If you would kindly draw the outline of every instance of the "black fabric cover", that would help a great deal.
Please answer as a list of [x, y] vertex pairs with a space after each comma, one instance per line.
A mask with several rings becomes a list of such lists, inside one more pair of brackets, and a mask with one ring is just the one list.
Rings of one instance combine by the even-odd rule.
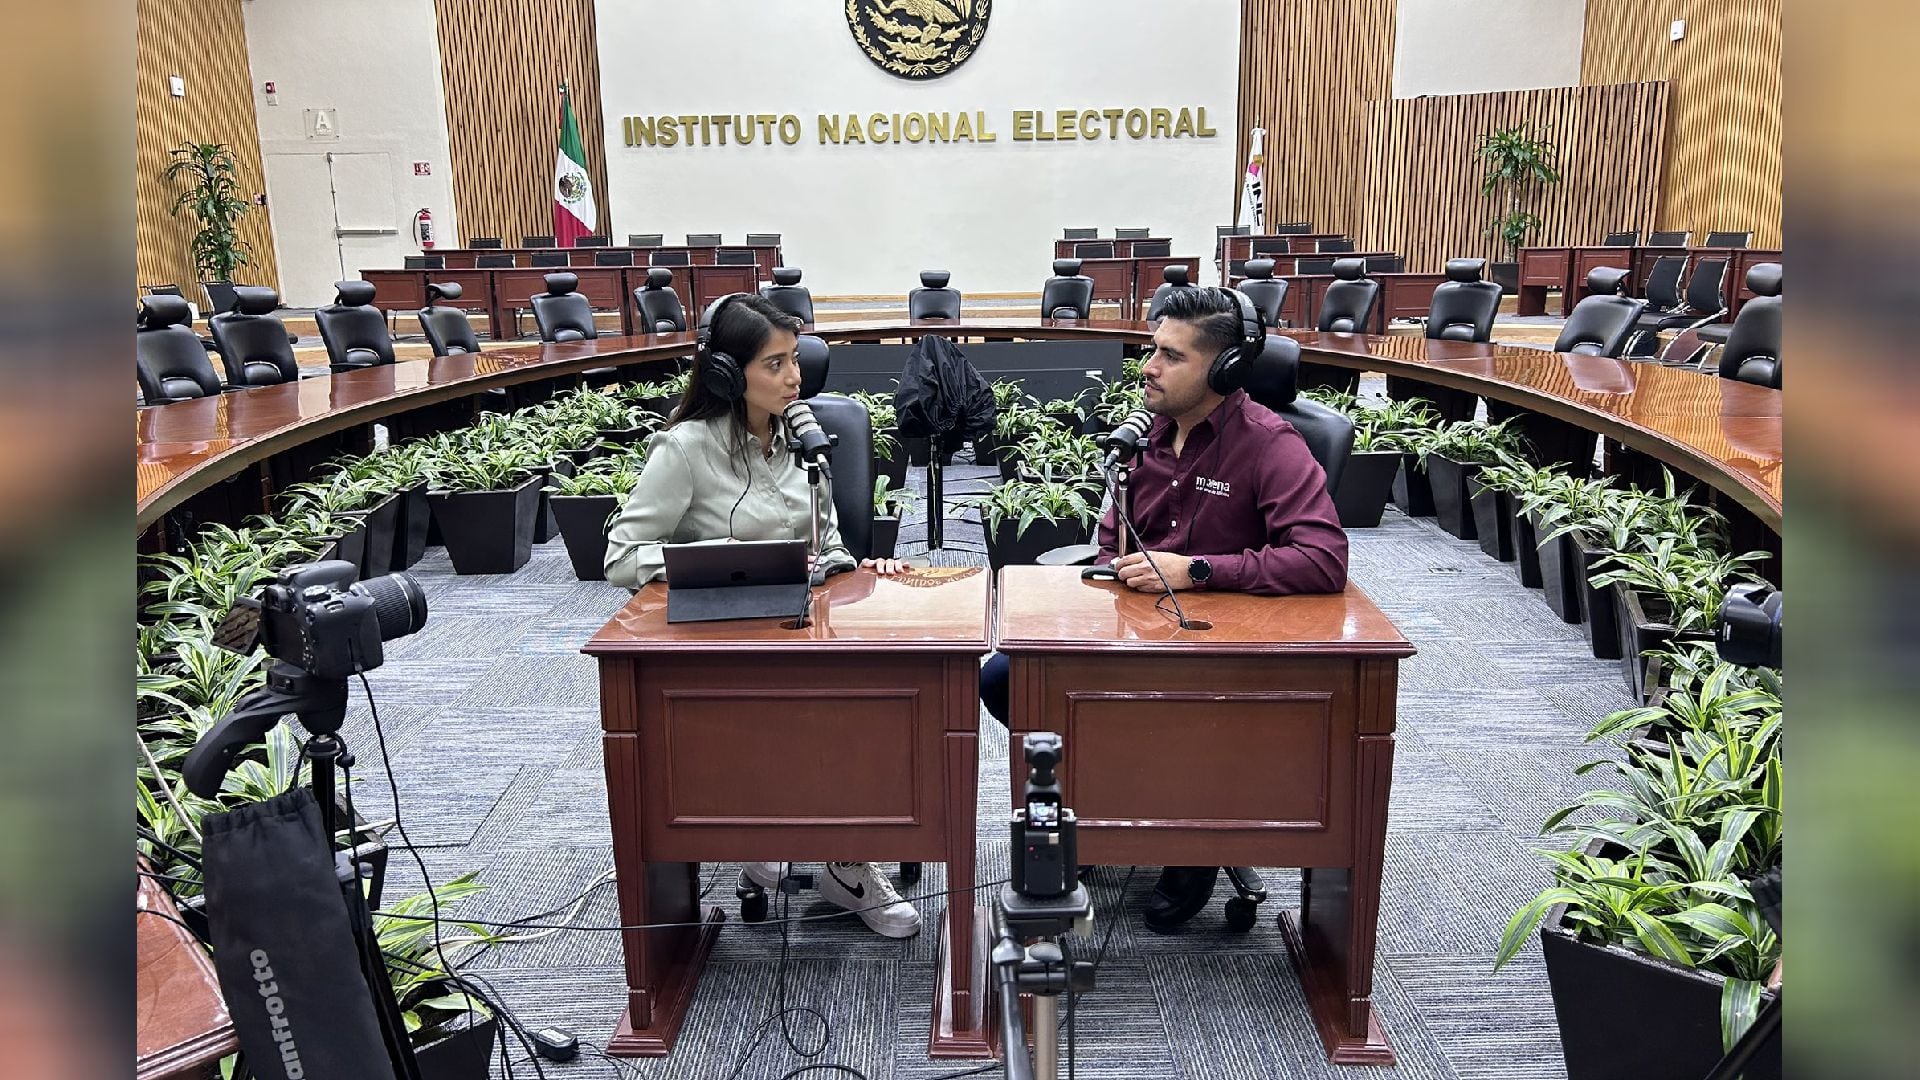
[[952, 341], [935, 333], [920, 337], [903, 370], [894, 399], [898, 417], [898, 429], [901, 436], [937, 438], [943, 451], [957, 450], [967, 440], [981, 438], [992, 432], [996, 422], [996, 409], [990, 385]]
[[207, 907], [216, 970], [246, 1062], [260, 1080], [393, 1077], [394, 1073], [384, 1045], [350, 925], [347, 901], [335, 872], [329, 837], [324, 836], [318, 807], [308, 789], [296, 790], [204, 819], [204, 848]]

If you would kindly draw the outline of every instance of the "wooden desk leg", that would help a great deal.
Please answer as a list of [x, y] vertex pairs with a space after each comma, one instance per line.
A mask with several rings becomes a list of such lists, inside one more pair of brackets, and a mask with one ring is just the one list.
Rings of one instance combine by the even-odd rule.
[[1520, 316], [1536, 316], [1545, 314], [1546, 294], [1546, 287], [1538, 285], [1520, 285], [1517, 292], [1516, 314]]
[[974, 819], [977, 812], [977, 735], [973, 730], [945, 732], [945, 771], [947, 838], [947, 897], [941, 929], [941, 948], [933, 1000], [929, 1058], [993, 1058], [997, 1031], [987, 1004], [990, 993], [985, 966], [991, 950], [983, 935], [992, 922], [976, 892]]
[[1393, 746], [1392, 735], [1361, 735], [1357, 741], [1355, 768], [1354, 860], [1352, 869], [1303, 869], [1300, 913], [1282, 912], [1279, 926], [1301, 976], [1316, 1025], [1331, 1062], [1340, 1065], [1394, 1065], [1397, 1059], [1372, 1006], [1371, 991]]
[[631, 734], [608, 734], [604, 746], [618, 895], [622, 926], [698, 921], [701, 925], [662, 930], [630, 930], [622, 933], [628, 1003], [607, 1045], [607, 1053], [618, 1056], [666, 1056], [672, 1050], [694, 995], [695, 987], [725, 915], [717, 905], [702, 910], [699, 903], [699, 863], [646, 862], [640, 827], [640, 769], [638, 737]]

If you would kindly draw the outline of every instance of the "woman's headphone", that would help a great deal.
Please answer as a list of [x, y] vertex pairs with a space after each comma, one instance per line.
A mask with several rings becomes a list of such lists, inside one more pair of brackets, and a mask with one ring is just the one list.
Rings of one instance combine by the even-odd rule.
[[1258, 306], [1240, 290], [1221, 287], [1218, 292], [1231, 299], [1237, 306], [1241, 327], [1240, 341], [1223, 350], [1216, 356], [1208, 372], [1207, 385], [1213, 392], [1224, 395], [1230, 394], [1245, 384], [1247, 374], [1264, 349], [1266, 330]]
[[708, 393], [730, 403], [744, 398], [746, 390], [743, 366], [732, 355], [711, 349], [712, 327], [728, 303], [751, 294], [737, 291], [718, 298], [704, 313], [697, 331], [697, 347], [696, 362], [699, 366], [699, 376], [703, 389]]

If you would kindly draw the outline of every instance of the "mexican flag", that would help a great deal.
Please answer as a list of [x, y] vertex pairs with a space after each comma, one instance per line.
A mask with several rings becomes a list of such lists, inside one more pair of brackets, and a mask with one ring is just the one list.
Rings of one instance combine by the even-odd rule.
[[1262, 157], [1265, 129], [1256, 127], [1251, 130], [1250, 149], [1241, 191], [1241, 200], [1236, 217], [1236, 226], [1250, 226], [1253, 233], [1258, 234], [1263, 231], [1264, 207], [1262, 184]]
[[556, 246], [573, 247], [579, 238], [594, 233], [597, 225], [596, 200], [588, 172], [580, 133], [567, 88], [563, 84], [561, 88], [562, 103], [560, 132], [553, 187], [553, 228]]

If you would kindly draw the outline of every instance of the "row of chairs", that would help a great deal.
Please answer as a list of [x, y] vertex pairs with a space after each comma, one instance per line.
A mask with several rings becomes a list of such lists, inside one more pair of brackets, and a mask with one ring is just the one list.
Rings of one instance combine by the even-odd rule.
[[[1702, 368], [1718, 354], [1717, 372], [1723, 377], [1781, 389], [1782, 306], [1783, 270], [1780, 263], [1759, 263], [1747, 270], [1746, 285], [1756, 296], [1745, 303], [1731, 324], [1709, 325], [1687, 324], [1703, 341], [1695, 356]], [[1647, 332], [1647, 301], [1622, 294], [1628, 272], [1615, 267], [1592, 270], [1585, 283], [1591, 294], [1577, 303], [1555, 344], [1555, 350], [1620, 358], [1628, 355], [1628, 343], [1638, 333]], [[1660, 317], [1651, 324], [1670, 329], [1682, 326]]]
[[[1074, 256], [1082, 259], [1097, 258], [1112, 258], [1116, 256], [1116, 242], [1110, 241], [1087, 241], [1074, 243]], [[1135, 242], [1131, 248], [1131, 257], [1171, 257], [1171, 240], [1160, 240], [1151, 242]]]
[[[1113, 236], [1115, 240], [1137, 240], [1152, 237], [1151, 228], [1115, 228]], [[1067, 240], [1093, 240], [1099, 238], [1099, 228], [1064, 228], [1062, 237]]]
[[[1312, 222], [1293, 222], [1277, 224], [1267, 227], [1263, 235], [1295, 235], [1312, 233], [1314, 229]], [[1216, 226], [1216, 239], [1236, 235], [1252, 235], [1252, 227], [1247, 225]]]
[[[1708, 231], [1701, 246], [1711, 248], [1745, 248], [1749, 246], [1753, 235], [1751, 231]], [[1649, 233], [1646, 247], [1689, 247], [1692, 234], [1689, 230], [1676, 231], [1656, 231]], [[1635, 246], [1639, 244], [1639, 231], [1634, 230], [1608, 233], [1601, 246]]]
[[[721, 246], [724, 242], [722, 233], [686, 234], [686, 246], [693, 247]], [[628, 234], [628, 246], [639, 248], [664, 246], [664, 234]], [[781, 234], [761, 234], [747, 233], [745, 243], [749, 246], [780, 246]], [[519, 246], [526, 248], [553, 247], [555, 242], [555, 235], [523, 235]], [[503, 237], [476, 236], [469, 239], [468, 246], [472, 249], [498, 249], [503, 247]], [[594, 234], [578, 238], [575, 246], [610, 246], [610, 235]]]
[[[637, 265], [634, 250], [622, 248], [594, 252], [593, 266], [601, 267], [620, 267]], [[570, 266], [570, 257], [564, 249], [528, 252], [526, 265], [533, 268]], [[498, 254], [477, 254], [474, 259], [474, 267], [480, 269], [506, 269], [520, 266], [519, 258], [515, 253], [502, 252]], [[755, 252], [748, 248], [722, 248], [716, 252], [715, 261], [717, 265], [752, 265], [756, 263]], [[647, 266], [686, 266], [691, 264], [690, 252], [680, 250], [655, 252], [645, 257]], [[404, 256], [403, 267], [410, 270], [446, 270], [445, 254]]]

